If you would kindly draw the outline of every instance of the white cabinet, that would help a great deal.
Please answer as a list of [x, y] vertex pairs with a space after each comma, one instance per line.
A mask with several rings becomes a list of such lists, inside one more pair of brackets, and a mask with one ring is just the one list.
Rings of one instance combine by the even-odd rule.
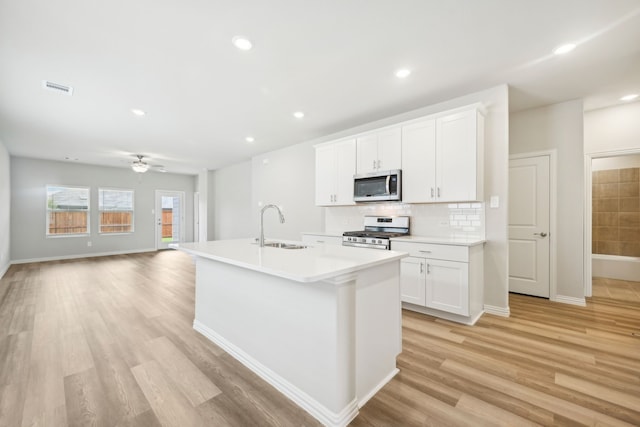
[[339, 205], [353, 205], [353, 175], [355, 174], [356, 156], [356, 142], [354, 138], [333, 143], [324, 144], [316, 147], [316, 205], [322, 206]]
[[468, 263], [430, 259], [426, 259], [426, 299], [425, 306], [451, 313], [467, 316], [469, 315], [469, 286]]
[[425, 259], [413, 257], [409, 257], [401, 259], [401, 275], [400, 279], [401, 297], [401, 301], [423, 306], [424, 306], [426, 302]]
[[391, 240], [391, 250], [408, 252], [410, 256], [401, 260], [401, 298], [404, 308], [454, 321], [473, 324], [483, 311], [483, 248], [481, 244], [470, 246], [406, 242]]
[[402, 147], [401, 142], [402, 135], [400, 126], [392, 128], [385, 129], [369, 134], [357, 137], [357, 174], [368, 173], [383, 170], [401, 169], [402, 161], [401, 151]]
[[307, 233], [302, 233], [302, 242], [307, 245], [313, 245], [311, 246], [327, 244], [332, 245], [342, 245], [342, 236], [337, 236], [318, 233], [319, 234]]
[[402, 199], [404, 203], [436, 202], [436, 126], [435, 119], [428, 119], [402, 128]]
[[484, 118], [478, 109], [475, 107], [453, 113], [430, 118], [403, 126], [402, 133], [403, 201], [409, 203], [472, 201], [483, 201], [484, 163]]

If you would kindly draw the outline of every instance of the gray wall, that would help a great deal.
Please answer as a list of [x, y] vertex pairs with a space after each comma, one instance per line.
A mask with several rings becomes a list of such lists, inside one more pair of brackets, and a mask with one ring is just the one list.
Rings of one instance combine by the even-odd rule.
[[267, 204], [276, 204], [282, 208], [286, 223], [280, 225], [276, 212], [272, 210], [266, 211], [264, 215], [265, 233], [266, 237], [300, 241], [302, 232], [324, 230], [324, 209], [315, 206], [315, 152], [312, 142], [306, 142], [256, 156], [248, 161], [210, 172], [209, 191], [209, 227], [208, 240], [214, 240], [253, 237], [258, 237], [261, 207]]
[[[11, 199], [10, 176], [10, 156], [1, 140], [0, 143], [0, 279], [4, 275], [10, 264], [10, 205]], [[0, 288], [0, 300], [4, 290]]]
[[280, 224], [275, 210], [266, 211], [264, 215], [265, 230], [265, 236], [269, 237], [293, 240], [301, 240], [301, 232], [324, 230], [323, 208], [315, 206], [315, 151], [311, 142], [306, 142], [252, 158], [252, 185], [251, 212], [252, 236], [259, 236], [259, 218], [261, 207], [267, 204], [275, 204], [281, 207], [286, 220], [284, 224]]
[[209, 202], [208, 217], [208, 240], [216, 240], [255, 237], [254, 230], [255, 217], [251, 215], [252, 167], [251, 160], [218, 170], [209, 172], [208, 198]]
[[[99, 254], [124, 253], [155, 249], [155, 190], [172, 190], [185, 192], [185, 223], [186, 241], [193, 240], [193, 194], [195, 186], [195, 176], [150, 172], [139, 175], [128, 169], [97, 166], [66, 162], [39, 160], [11, 156], [11, 261], [16, 262], [86, 256]], [[59, 185], [82, 186], [91, 187], [90, 235], [79, 237], [46, 237], [46, 184]], [[98, 235], [97, 187], [105, 187], [131, 189], [135, 190], [134, 233], [123, 235]], [[88, 240], [93, 244], [90, 248], [87, 244]]]
[[584, 260], [583, 255], [584, 235], [584, 170], [583, 105], [581, 99], [534, 109], [527, 110], [511, 114], [510, 119], [510, 153], [515, 154], [556, 149], [557, 153], [557, 211], [556, 224], [557, 234], [556, 238], [557, 250], [557, 295], [578, 298], [584, 298]]

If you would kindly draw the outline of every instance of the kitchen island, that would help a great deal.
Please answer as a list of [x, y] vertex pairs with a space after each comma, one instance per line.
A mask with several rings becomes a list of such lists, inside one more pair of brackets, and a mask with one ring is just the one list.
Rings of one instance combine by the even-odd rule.
[[324, 424], [331, 426], [346, 426], [358, 413], [358, 409], [397, 373], [396, 358], [401, 351], [401, 309], [399, 284], [400, 259], [408, 255], [403, 252], [325, 245], [311, 246], [299, 249], [259, 246], [254, 240], [241, 239], [181, 244], [171, 246], [193, 255], [196, 263], [195, 328]]

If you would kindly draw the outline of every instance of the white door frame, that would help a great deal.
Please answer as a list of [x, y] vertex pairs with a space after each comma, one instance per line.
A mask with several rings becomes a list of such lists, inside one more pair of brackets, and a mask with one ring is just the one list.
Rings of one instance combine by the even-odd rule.
[[557, 150], [547, 150], [514, 154], [509, 154], [509, 160], [522, 159], [544, 156], [549, 156], [549, 198], [549, 227], [550, 248], [549, 257], [549, 299], [555, 302], [557, 295], [557, 230], [556, 226], [557, 218]]
[[637, 149], [631, 149], [586, 153], [584, 159], [585, 204], [584, 209], [585, 214], [584, 227], [584, 278], [585, 276], [584, 291], [585, 297], [592, 297], [592, 218], [593, 214], [592, 209], [592, 159], [621, 156], [627, 155], [640, 154], [640, 148]]
[[181, 205], [181, 212], [180, 237], [182, 242], [185, 242], [185, 228], [186, 210], [185, 201], [186, 195], [184, 191], [174, 190], [168, 190], [156, 189], [155, 192], [154, 208], [155, 214], [154, 221], [155, 225], [154, 229], [155, 233], [156, 250], [160, 250], [160, 239], [159, 237], [160, 233], [159, 229], [161, 226], [158, 222], [158, 215], [163, 215], [157, 212], [158, 202], [158, 198], [160, 193], [177, 193], [181, 195], [182, 202]]

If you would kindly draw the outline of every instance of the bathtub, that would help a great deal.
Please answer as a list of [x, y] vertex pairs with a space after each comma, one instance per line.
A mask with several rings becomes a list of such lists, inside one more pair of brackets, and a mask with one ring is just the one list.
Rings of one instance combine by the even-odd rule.
[[598, 254], [592, 254], [592, 276], [597, 277], [601, 277], [621, 280], [636, 281], [640, 281], [640, 258], [636, 257], [632, 257]]

